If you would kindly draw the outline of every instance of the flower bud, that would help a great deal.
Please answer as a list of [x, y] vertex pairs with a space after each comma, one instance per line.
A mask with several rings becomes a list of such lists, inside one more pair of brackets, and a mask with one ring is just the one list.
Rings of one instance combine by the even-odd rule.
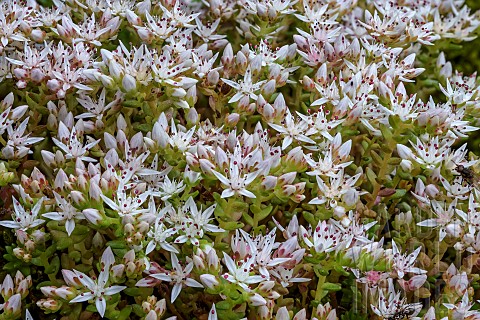
[[228, 115], [227, 116], [225, 120], [226, 124], [233, 127], [234, 126], [237, 124], [240, 118], [240, 115], [237, 113], [233, 113]]
[[29, 76], [29, 74], [27, 70], [20, 68], [16, 68], [13, 70], [14, 76], [18, 79], [26, 80]]
[[261, 183], [262, 187], [266, 188], [264, 189], [266, 190], [270, 190], [274, 189], [277, 183], [277, 177], [273, 176], [268, 176], [264, 177]]
[[214, 70], [213, 70], [207, 73], [207, 84], [210, 86], [216, 86], [220, 78], [218, 71]]
[[35, 68], [31, 70], [31, 74], [30, 76], [32, 80], [33, 81], [37, 83], [38, 83], [42, 82], [45, 77], [45, 75], [42, 70], [38, 68]]
[[267, 301], [260, 295], [256, 293], [253, 293], [253, 294], [249, 296], [249, 304], [252, 306], [262, 306], [266, 305]]
[[5, 319], [11, 318], [15, 318], [21, 315], [21, 296], [20, 294], [16, 294], [12, 296], [8, 299], [8, 300], [3, 306], [3, 311], [4, 309], [3, 315], [7, 318]]
[[44, 40], [46, 36], [46, 32], [42, 30], [37, 28], [38, 29], [33, 29], [31, 33], [30, 34], [30, 38], [34, 41], [38, 43], [42, 43]]
[[102, 217], [97, 209], [90, 208], [82, 211], [83, 214], [88, 221], [95, 225], [97, 225], [102, 221]]
[[128, 10], [128, 8], [125, 13], [125, 18], [126, 16], [127, 20], [131, 25], [136, 26], [140, 26], [141, 24], [141, 20], [139, 16], [134, 12], [132, 10]]
[[409, 160], [407, 160], [403, 159], [400, 164], [401, 167], [404, 171], [409, 172], [411, 171], [413, 166], [411, 161]]
[[136, 85], [136, 79], [129, 74], [127, 74], [123, 77], [122, 82], [123, 89], [127, 92], [129, 92], [135, 90], [136, 90], [137, 83]]
[[60, 89], [61, 85], [59, 81], [55, 79], [51, 79], [47, 81], [47, 88], [53, 92], [57, 92]]
[[293, 171], [293, 172], [286, 173], [282, 175], [278, 178], [278, 183], [281, 187], [282, 186], [286, 184], [291, 184], [295, 180], [297, 172]]
[[268, 98], [275, 92], [276, 86], [276, 82], [273, 78], [272, 80], [270, 80], [266, 83], [263, 86], [261, 90], [262, 95], [263, 95]]
[[[188, 124], [193, 125], [197, 124], [199, 122], [200, 118], [196, 109], [194, 108], [189, 108], [187, 113], [186, 115], [186, 119]], [[190, 89], [189, 90], [190, 92]]]
[[204, 275], [200, 275], [200, 279], [203, 285], [208, 288], [213, 290], [217, 288], [220, 284], [216, 278], [216, 277], [210, 274], [202, 274]]
[[221, 58], [221, 61], [224, 66], [228, 66], [232, 64], [234, 58], [232, 46], [229, 42], [225, 47], [223, 54]]

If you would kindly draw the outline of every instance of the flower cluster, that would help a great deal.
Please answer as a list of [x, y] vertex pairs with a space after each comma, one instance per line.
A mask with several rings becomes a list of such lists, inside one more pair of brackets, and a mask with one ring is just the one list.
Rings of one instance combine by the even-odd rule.
[[480, 153], [478, 135], [480, 111], [480, 80], [475, 73], [467, 75], [456, 61], [474, 59], [464, 48], [475, 47], [480, 17], [464, 0], [326, 0], [201, 0], [67, 0], [0, 0], [0, 227], [2, 231], [0, 287], [0, 319], [85, 319], [94, 316], [110, 319], [270, 319], [285, 320], [386, 319], [480, 319]]

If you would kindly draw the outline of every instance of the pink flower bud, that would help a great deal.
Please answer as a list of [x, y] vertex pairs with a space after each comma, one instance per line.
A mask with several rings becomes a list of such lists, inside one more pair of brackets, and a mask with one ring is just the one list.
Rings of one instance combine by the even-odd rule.
[[139, 16], [134, 12], [132, 10], [128, 10], [127, 8], [125, 15], [127, 19], [127, 20], [131, 25], [136, 26], [140, 26], [141, 24], [141, 20]]
[[101, 220], [102, 222], [102, 217], [97, 209], [90, 208], [82, 211], [83, 214], [88, 221], [95, 225], [98, 225]]
[[253, 294], [249, 296], [249, 304], [252, 306], [261, 306], [266, 305], [267, 301], [260, 295], [256, 293], [253, 293]]
[[155, 311], [154, 310], [150, 310], [147, 315], [146, 314], [145, 320], [157, 320], [158, 318], [158, 317]]
[[209, 86], [213, 86], [217, 85], [218, 82], [220, 78], [218, 71], [214, 70], [213, 70], [207, 73], [207, 82]]
[[222, 64], [225, 66], [231, 65], [233, 62], [234, 56], [232, 47], [230, 43], [228, 43], [225, 48], [222, 56], [221, 59]]
[[240, 115], [237, 113], [232, 113], [227, 116], [225, 120], [226, 124], [228, 124], [230, 126], [235, 126], [238, 122], [240, 118]]
[[12, 277], [8, 274], [5, 277], [0, 290], [0, 294], [6, 299], [10, 298], [13, 295], [14, 291], [14, 285]]
[[286, 173], [282, 175], [278, 178], [278, 183], [281, 187], [282, 186], [286, 184], [291, 184], [295, 180], [297, 172], [292, 172]]
[[200, 275], [200, 280], [204, 286], [210, 289], [216, 289], [220, 284], [216, 278], [216, 277], [210, 274], [204, 274]]
[[248, 61], [245, 55], [240, 51], [238, 51], [236, 57], [236, 63], [241, 69], [245, 69], [247, 67], [247, 63]]
[[52, 79], [47, 81], [47, 88], [53, 92], [55, 92], [59, 90], [61, 86], [61, 85], [59, 81], [55, 79]]
[[37, 83], [38, 83], [42, 82], [45, 77], [45, 75], [42, 70], [38, 68], [35, 68], [31, 70], [31, 74], [30, 76], [32, 80], [33, 81]]
[[202, 258], [196, 255], [194, 255], [192, 260], [196, 268], [201, 270], [205, 270], [206, 268], [206, 267]]
[[22, 299], [20, 294], [16, 294], [12, 296], [8, 299], [8, 300], [3, 306], [4, 313], [2, 314], [8, 318], [16, 318], [17, 315], [20, 315], [21, 311], [21, 299]]
[[267, 176], [265, 177], [264, 177], [261, 184], [266, 190], [270, 190], [274, 189], [277, 183], [277, 177], [273, 176]]
[[273, 78], [272, 80], [270, 80], [266, 83], [263, 86], [261, 90], [262, 95], [266, 96], [268, 98], [275, 92], [276, 86], [276, 82]]
[[406, 172], [410, 172], [411, 171], [413, 166], [411, 161], [409, 160], [407, 160], [403, 159], [400, 164], [401, 168]]
[[42, 43], [44, 40], [46, 36], [46, 32], [42, 30], [37, 28], [37, 29], [32, 30], [31, 35], [30, 33], [30, 38], [34, 41], [38, 43]]
[[215, 167], [209, 160], [203, 159], [199, 159], [200, 165], [200, 169], [206, 174], [211, 174], [211, 173], [215, 168]]
[[433, 184], [430, 184], [426, 186], [425, 191], [426, 194], [431, 197], [434, 198], [439, 194], [439, 190], [437, 186]]
[[29, 76], [29, 74], [27, 70], [20, 68], [16, 68], [13, 70], [14, 76], [18, 79], [26, 80]]
[[295, 186], [291, 185], [286, 185], [282, 186], [282, 194], [286, 195], [284, 196], [289, 196], [295, 193], [296, 189]]

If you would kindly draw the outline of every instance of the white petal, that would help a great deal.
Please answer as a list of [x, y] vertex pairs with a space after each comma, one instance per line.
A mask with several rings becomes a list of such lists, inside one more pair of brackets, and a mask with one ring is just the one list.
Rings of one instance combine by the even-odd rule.
[[182, 284], [176, 283], [178, 284], [175, 284], [172, 290], [171, 297], [171, 303], [173, 303], [176, 299], [180, 293], [182, 289]]
[[75, 223], [74, 219], [68, 219], [67, 221], [66, 219], [65, 226], [68, 236], [69, 234], [69, 237], [74, 230], [75, 228]]
[[68, 303], [72, 303], [83, 302], [91, 299], [95, 296], [91, 293], [89, 292], [87, 292], [80, 295], [69, 301], [71, 302]]
[[95, 303], [98, 313], [101, 315], [102, 319], [104, 315], [106, 310], [106, 303], [105, 298], [101, 297], [100, 297], [96, 299]]

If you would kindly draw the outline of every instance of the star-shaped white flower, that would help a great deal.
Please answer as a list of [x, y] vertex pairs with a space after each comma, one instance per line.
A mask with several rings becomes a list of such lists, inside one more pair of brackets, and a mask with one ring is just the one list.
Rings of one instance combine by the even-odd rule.
[[73, 270], [81, 283], [88, 291], [82, 293], [70, 301], [69, 303], [73, 303], [82, 302], [95, 299], [95, 304], [98, 312], [102, 318], [105, 314], [106, 308], [106, 302], [105, 297], [118, 293], [127, 288], [126, 286], [115, 286], [107, 285], [109, 277], [110, 268], [115, 261], [111, 248], [107, 247], [103, 254], [101, 259], [102, 269], [98, 277], [98, 279], [94, 280], [85, 274], [77, 270]]
[[59, 221], [64, 221], [66, 230], [69, 237], [75, 228], [75, 219], [80, 220], [85, 219], [83, 213], [79, 211], [68, 201], [65, 198], [54, 191], [54, 195], [56, 202], [59, 207], [60, 211], [54, 212], [50, 212], [43, 214], [43, 216], [52, 220]]
[[14, 215], [12, 215], [14, 221], [10, 221], [4, 220], [5, 221], [0, 221], [0, 225], [9, 228], [26, 231], [28, 229], [36, 227], [45, 222], [45, 220], [41, 219], [37, 219], [38, 214], [42, 206], [44, 198], [39, 199], [35, 205], [30, 212], [26, 212], [23, 206], [12, 196], [14, 209]]
[[83, 143], [78, 140], [78, 135], [74, 126], [71, 131], [68, 128], [64, 123], [60, 121], [59, 126], [58, 133], [59, 139], [57, 139], [52, 137], [53, 142], [61, 149], [65, 152], [66, 159], [74, 159], [79, 158], [84, 161], [90, 162], [94, 162], [98, 161], [90, 157], [84, 156], [86, 152], [92, 148], [101, 141], [99, 140], [88, 143], [84, 147]]
[[160, 280], [170, 282], [174, 284], [171, 294], [171, 301], [172, 303], [176, 300], [182, 289], [183, 285], [189, 286], [190, 287], [203, 288], [203, 285], [197, 281], [188, 277], [193, 269], [193, 262], [188, 263], [186, 267], [182, 268], [177, 257], [175, 253], [171, 253], [171, 261], [173, 269], [174, 270], [163, 273], [153, 274], [150, 275], [153, 277]]

